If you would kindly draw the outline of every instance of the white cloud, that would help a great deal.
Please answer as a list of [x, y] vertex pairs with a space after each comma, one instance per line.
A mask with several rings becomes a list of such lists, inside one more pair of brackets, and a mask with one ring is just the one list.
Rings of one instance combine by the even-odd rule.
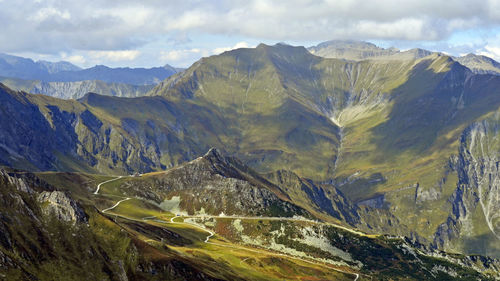
[[161, 51], [160, 54], [160, 60], [165, 61], [179, 61], [187, 58], [194, 54], [195, 55], [201, 55], [201, 50], [197, 48], [192, 48], [194, 49], [177, 50], [167, 51]]
[[483, 55], [492, 58], [497, 61], [500, 61], [500, 47], [496, 46], [486, 45], [482, 51], [481, 49], [478, 53], [481, 55]]
[[[427, 0], [276, 0], [220, 0], [216, 1], [178, 0], [165, 1], [159, 0], [122, 0], [118, 6], [115, 1], [103, 0], [92, 0], [82, 4], [77, 1], [44, 0], [37, 1], [29, 0], [1, 1], [0, 17], [2, 24], [0, 31], [0, 52], [51, 54], [68, 53], [82, 55], [88, 64], [94, 59], [113, 61], [128, 61], [143, 58], [144, 54], [124, 50], [137, 50], [155, 43], [165, 48], [165, 42], [180, 50], [161, 53], [162, 60], [185, 61], [190, 57], [203, 56], [228, 50], [235, 47], [214, 47], [232, 45], [207, 42], [211, 36], [232, 37], [250, 42], [261, 41], [283, 41], [287, 42], [322, 41], [333, 39], [388, 40], [399, 41], [427, 41], [441, 42], [454, 33], [477, 29], [492, 29], [500, 27], [500, 0], [449, 0], [445, 1]], [[152, 48], [156, 53], [150, 56], [157, 60], [160, 47]], [[178, 41], [177, 45], [167, 42], [169, 38]], [[203, 36], [205, 45], [196, 41]], [[199, 53], [195, 52], [195, 47], [199, 48]]]
[[250, 47], [248, 43], [243, 41], [235, 44], [234, 46], [230, 47], [223, 47], [215, 48], [212, 52], [212, 54], [218, 54], [235, 49], [242, 48], [248, 48]]
[[3, 50], [25, 51], [46, 48], [46, 52], [59, 52], [63, 49], [101, 50], [134, 49], [162, 36], [169, 36], [173, 33], [194, 32], [215, 35], [231, 35], [256, 39], [270, 39], [278, 41], [322, 40], [338, 38], [363, 39], [429, 40], [439, 40], [458, 30], [472, 28], [489, 27], [500, 24], [500, 0], [450, 0], [446, 1], [424, 0], [376, 0], [372, 1], [360, 0], [320, 0], [316, 1], [296, 0], [278, 0], [274, 1], [256, 0], [237, 0], [203, 1], [192, 0], [162, 1], [155, 0], [141, 1], [124, 0], [117, 6], [113, 1], [101, 0], [88, 1], [84, 6], [73, 1], [62, 1], [52, 0], [42, 1], [20, 0], [3, 2], [0, 17], [4, 24], [0, 33]]
[[50, 18], [60, 18], [66, 20], [72, 19], [70, 14], [67, 10], [63, 11], [60, 10], [53, 7], [47, 7], [39, 10], [34, 14], [28, 17], [29, 20], [32, 20], [36, 22], [42, 22]]
[[[424, 19], [412, 18], [406, 18], [391, 22], [360, 21], [359, 21], [354, 29], [356, 34], [363, 36], [368, 36], [386, 39], [390, 39], [395, 37], [408, 40], [417, 40], [421, 38], [437, 39], [438, 34], [432, 29], [427, 27]], [[349, 27], [348, 32], [351, 30]]]
[[251, 46], [246, 42], [242, 41], [237, 43], [231, 47], [220, 47], [212, 49], [206, 49], [196, 48], [184, 49], [165, 51], [161, 51], [159, 58], [160, 62], [165, 63], [177, 65], [186, 67], [194, 61], [201, 57], [205, 57], [218, 54], [235, 49], [242, 48], [248, 48]]
[[202, 27], [207, 21], [211, 20], [211, 15], [202, 11], [194, 11], [186, 11], [174, 21], [167, 24], [166, 30], [185, 30]]
[[79, 55], [72, 55], [74, 56], [69, 56], [63, 59], [77, 65], [81, 65], [85, 63], [86, 63], [86, 59], [83, 56]]
[[182, 67], [188, 67], [192, 62], [197, 60], [201, 57], [205, 57], [213, 54], [211, 51], [205, 49], [195, 48], [185, 49], [166, 51], [160, 51], [159, 61], [164, 64], [169, 64]]
[[139, 56], [140, 52], [141, 51], [135, 50], [122, 50], [118, 51], [90, 51], [89, 54], [93, 59], [100, 60], [108, 60], [113, 62], [126, 61], [131, 61], [135, 59]]

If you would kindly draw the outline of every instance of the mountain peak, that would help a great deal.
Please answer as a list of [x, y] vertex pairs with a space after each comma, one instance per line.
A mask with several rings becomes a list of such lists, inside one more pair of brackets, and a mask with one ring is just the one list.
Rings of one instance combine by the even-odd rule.
[[212, 158], [214, 157], [218, 159], [223, 158], [222, 154], [220, 152], [217, 148], [213, 147], [208, 150], [208, 152], [202, 157], [205, 158]]
[[169, 175], [176, 174], [188, 174], [194, 177], [197, 181], [205, 177], [213, 179], [214, 175], [218, 175], [217, 181], [220, 181], [220, 176], [224, 179], [234, 179], [248, 182], [250, 184], [261, 189], [266, 189], [270, 191], [280, 199], [286, 201], [290, 201], [290, 197], [277, 186], [270, 182], [255, 171], [243, 163], [237, 158], [229, 156], [224, 156], [219, 149], [212, 147], [205, 155], [178, 167], [171, 169], [168, 173]]
[[307, 48], [311, 53], [317, 56], [329, 58], [334, 58], [359, 61], [362, 60], [389, 56], [400, 53], [398, 49], [392, 47], [388, 49], [385, 49], [369, 42], [350, 40], [332, 40]]
[[93, 92], [87, 92], [84, 96], [76, 100], [82, 103], [88, 103], [86, 104], [92, 103], [101, 96], [103, 96]]
[[255, 48], [258, 50], [264, 49], [265, 50], [302, 50], [307, 51], [305, 47], [301, 46], [295, 46], [287, 44], [287, 43], [280, 42], [273, 45], [269, 45], [262, 43], [261, 43]]
[[500, 63], [489, 57], [482, 55], [478, 55], [469, 53], [467, 55], [459, 57], [455, 57], [454, 60], [465, 66], [475, 73], [480, 74], [489, 74], [500, 75]]
[[256, 48], [257, 49], [261, 49], [266, 48], [271, 46], [263, 43], [261, 43], [257, 45]]
[[336, 39], [338, 40], [332, 40], [324, 42], [323, 42], [312, 48], [323, 48], [327, 47], [338, 48], [346, 48], [365, 49], [380, 49], [382, 50], [384, 48], [379, 47], [372, 43], [364, 41], [350, 40], [340, 40]]

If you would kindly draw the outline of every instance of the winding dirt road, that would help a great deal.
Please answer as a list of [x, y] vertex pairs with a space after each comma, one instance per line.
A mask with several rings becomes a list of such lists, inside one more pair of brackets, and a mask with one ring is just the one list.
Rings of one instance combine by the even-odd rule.
[[104, 213], [115, 208], [121, 203], [125, 201], [129, 200], [132, 198], [128, 198], [128, 197], [124, 199], [117, 202], [116, 204], [109, 208], [107, 208], [101, 211]]
[[97, 195], [102, 185], [113, 181], [117, 180], [121, 178], [123, 178], [123, 176], [117, 176], [119, 177], [102, 182], [97, 185], [97, 189], [96, 190], [93, 194]]

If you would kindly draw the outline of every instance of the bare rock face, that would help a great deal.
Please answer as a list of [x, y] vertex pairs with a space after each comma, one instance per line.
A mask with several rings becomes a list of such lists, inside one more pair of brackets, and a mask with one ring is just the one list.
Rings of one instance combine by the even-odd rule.
[[76, 223], [77, 222], [87, 222], [87, 216], [80, 206], [63, 192], [59, 191], [54, 191], [50, 192], [44, 191], [38, 195], [38, 200], [42, 203], [42, 207], [44, 214], [49, 215], [56, 216], [59, 220]]
[[124, 182], [122, 187], [126, 195], [146, 198], [155, 201], [159, 204], [172, 204], [166, 202], [180, 199], [177, 206], [180, 211], [190, 214], [196, 214], [254, 216], [275, 216], [290, 217], [296, 216], [312, 217], [307, 211], [290, 202], [290, 198], [277, 186], [264, 178], [235, 158], [221, 155], [217, 149], [213, 148], [203, 156], [161, 174], [138, 181], [129, 180]]
[[77, 99], [81, 98], [86, 94], [90, 92], [105, 95], [123, 97], [138, 97], [144, 95], [154, 87], [154, 85], [132, 85], [121, 83], [108, 83], [97, 80], [84, 80], [86, 81], [63, 82], [45, 82], [41, 81], [34, 85], [32, 89], [29, 92], [36, 94], [42, 94], [63, 99]]
[[473, 124], [465, 130], [462, 136], [459, 154], [451, 159], [451, 164], [456, 169], [459, 180], [455, 191], [449, 200], [452, 205], [452, 212], [446, 223], [442, 224], [436, 233], [435, 244], [446, 248], [463, 242], [465, 250], [476, 251], [481, 250], [493, 256], [500, 245], [500, 146], [499, 138], [500, 134], [500, 114], [496, 114], [485, 120]]
[[33, 189], [31, 189], [24, 179], [20, 178], [13, 177], [9, 176], [7, 172], [5, 170], [1, 169], [0, 170], [0, 176], [3, 177], [8, 180], [8, 181], [11, 185], [15, 186], [17, 190], [23, 192], [31, 194], [34, 193]]

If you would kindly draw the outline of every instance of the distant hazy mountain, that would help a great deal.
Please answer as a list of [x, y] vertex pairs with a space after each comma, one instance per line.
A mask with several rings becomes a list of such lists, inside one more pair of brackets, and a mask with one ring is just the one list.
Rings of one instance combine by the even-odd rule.
[[28, 80], [39, 80], [47, 82], [69, 82], [89, 80], [99, 80], [111, 83], [123, 83], [137, 85], [152, 85], [157, 84], [168, 77], [182, 70], [168, 65], [162, 67], [146, 68], [112, 68], [102, 65], [98, 65], [87, 69], [83, 69], [68, 62], [63, 61], [54, 63], [46, 61], [38, 61], [36, 62], [31, 59], [4, 54], [0, 54], [0, 77], [16, 78]]
[[32, 88], [30, 92], [36, 94], [41, 94], [64, 99], [78, 99], [90, 92], [104, 95], [122, 97], [138, 97], [144, 95], [154, 87], [154, 85], [133, 85], [121, 83], [109, 83], [98, 80], [84, 80], [86, 81], [64, 82], [39, 82]]
[[[313, 54], [322, 57], [343, 59], [355, 61], [368, 60], [410, 60], [423, 58], [435, 53], [424, 49], [416, 48], [405, 51], [400, 51], [395, 48], [391, 48], [385, 49], [368, 42], [347, 40], [349, 41], [337, 40], [333, 40], [321, 43], [307, 49]], [[451, 57], [456, 61], [470, 69], [473, 72], [477, 74], [489, 74], [500, 75], [500, 63], [486, 56], [470, 54], [460, 57]]]
[[480, 74], [491, 74], [500, 75], [500, 63], [488, 57], [480, 55], [471, 54], [467, 54], [467, 55], [460, 57], [453, 58], [458, 62], [472, 70], [474, 72]]
[[312, 47], [308, 48], [311, 53], [321, 57], [332, 58], [341, 58], [351, 60], [362, 60], [376, 57], [392, 55], [399, 52], [397, 48], [386, 49], [379, 47], [374, 44], [367, 42], [359, 41], [355, 41], [334, 40], [330, 41], [324, 42]]
[[399, 60], [417, 59], [425, 57], [433, 53], [426, 50], [416, 48], [405, 51], [401, 51], [396, 48], [389, 48], [387, 49], [379, 47], [372, 43], [361, 41], [345, 40], [333, 40], [317, 44], [319, 45], [308, 48], [311, 53], [315, 55], [327, 58], [336, 58], [357, 61], [369, 59], [386, 59], [390, 60], [394, 59]]
[[81, 68], [69, 62], [64, 61], [56, 62], [43, 61], [41, 60], [42, 61], [38, 61], [35, 63], [46, 69], [50, 74], [57, 73], [63, 71], [76, 71], [81, 70]]
[[8, 77], [12, 77], [24, 79], [38, 79], [43, 80], [49, 78], [51, 74], [53, 74], [62, 71], [77, 71], [82, 69], [68, 62], [58, 62], [54, 63], [45, 61], [40, 61], [36, 62], [31, 59], [15, 56], [4, 54], [0, 54], [0, 76]]
[[64, 99], [78, 99], [90, 92], [102, 95], [122, 97], [138, 97], [144, 95], [154, 87], [154, 85], [133, 85], [122, 83], [110, 83], [97, 80], [91, 80], [68, 82], [46, 82], [38, 80], [28, 80], [13, 78], [0, 77], [0, 82], [15, 90], [37, 94], [41, 94]]
[[64, 71], [56, 73], [46, 80], [52, 82], [67, 82], [87, 80], [99, 80], [107, 82], [122, 83], [137, 85], [148, 85], [157, 84], [173, 74], [177, 73], [180, 70], [169, 65], [166, 65], [162, 67], [156, 67], [147, 69], [145, 68], [112, 68], [102, 65], [98, 65], [91, 68], [75, 71]]

